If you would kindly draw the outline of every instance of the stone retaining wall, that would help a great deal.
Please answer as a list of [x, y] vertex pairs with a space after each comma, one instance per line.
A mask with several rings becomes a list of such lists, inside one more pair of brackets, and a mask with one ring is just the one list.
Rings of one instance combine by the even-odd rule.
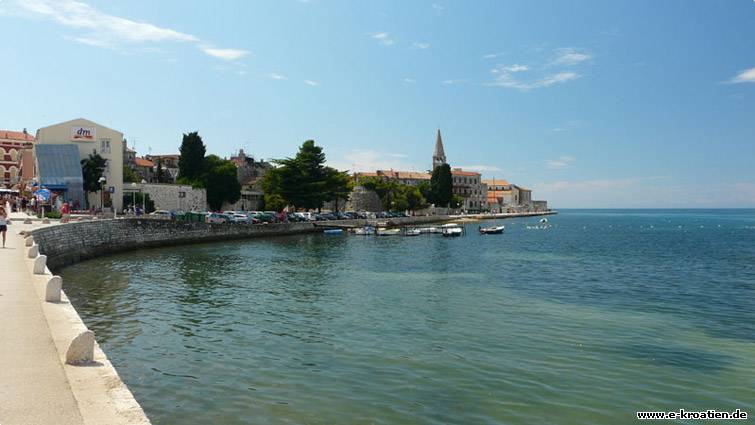
[[298, 223], [259, 225], [217, 224], [178, 222], [164, 220], [129, 218], [131, 219], [100, 220], [63, 224], [37, 229], [30, 232], [40, 249], [40, 253], [46, 255], [48, 267], [54, 270], [83, 260], [113, 253], [144, 248], [204, 242], [219, 241], [266, 236], [308, 233], [322, 231], [310, 223]]
[[[87, 259], [118, 252], [154, 247], [261, 237], [322, 232], [323, 227], [333, 226], [340, 227], [356, 227], [368, 224], [385, 223], [390, 226], [413, 225], [443, 222], [459, 217], [435, 215], [388, 219], [354, 220], [345, 220], [310, 223], [287, 223], [260, 225], [226, 224], [213, 224], [169, 221], [150, 218], [128, 218], [86, 221], [56, 225], [36, 229], [30, 232], [39, 247], [40, 254], [47, 255], [47, 266], [53, 270]], [[550, 214], [548, 213], [520, 213], [518, 214], [498, 214], [498, 218]], [[470, 218], [493, 218], [489, 216], [466, 216]]]

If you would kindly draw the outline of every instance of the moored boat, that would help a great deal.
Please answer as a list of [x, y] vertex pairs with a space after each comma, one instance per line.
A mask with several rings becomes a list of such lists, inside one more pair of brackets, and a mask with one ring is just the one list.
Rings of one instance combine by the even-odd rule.
[[325, 234], [330, 234], [332, 235], [337, 234], [341, 234], [343, 231], [344, 230], [339, 228], [335, 228], [333, 229], [326, 229], [322, 232]]
[[463, 235], [463, 228], [455, 223], [446, 224], [441, 227], [441, 234], [445, 237], [457, 237]]
[[405, 231], [404, 235], [407, 236], [417, 236], [421, 234], [421, 233], [420, 229], [416, 228], [407, 228]]
[[375, 234], [375, 230], [373, 227], [369, 226], [364, 226], [366, 227], [357, 228], [353, 229], [353, 232], [357, 235], [371, 235]]
[[504, 232], [505, 226], [501, 225], [500, 226], [480, 227], [479, 226], [479, 230], [480, 234], [501, 234]]
[[401, 231], [401, 229], [397, 228], [378, 228], [376, 231], [376, 235], [379, 236], [384, 236], [399, 235]]

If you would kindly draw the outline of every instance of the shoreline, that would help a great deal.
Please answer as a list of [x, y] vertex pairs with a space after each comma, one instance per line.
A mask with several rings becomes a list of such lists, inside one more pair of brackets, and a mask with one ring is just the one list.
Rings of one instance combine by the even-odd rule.
[[[328, 222], [287, 223], [253, 226], [178, 222], [155, 219], [136, 218], [91, 220], [65, 223], [33, 221], [29, 224], [21, 224], [27, 217], [14, 213], [14, 223], [18, 223], [8, 235], [10, 244], [17, 245], [27, 277], [23, 279], [33, 288], [34, 297], [39, 304], [19, 307], [26, 310], [38, 308], [38, 321], [44, 321], [44, 333], [34, 338], [40, 343], [47, 337], [56, 355], [47, 357], [48, 368], [62, 369], [64, 388], [54, 396], [73, 398], [73, 406], [68, 407], [70, 421], [58, 416], [57, 422], [63, 424], [151, 424], [149, 419], [94, 337], [92, 360], [82, 365], [66, 364], [67, 353], [73, 340], [89, 329], [61, 288], [59, 302], [45, 302], [47, 283], [55, 275], [52, 271], [82, 261], [121, 252], [160, 247], [290, 235], [300, 235], [323, 232], [321, 225]], [[409, 217], [389, 219], [392, 225], [413, 225], [465, 220], [499, 219], [557, 214], [556, 210], [542, 213], [515, 213], [488, 215], [438, 216]], [[38, 398], [13, 401], [23, 405], [19, 410], [31, 410], [40, 415], [51, 415], [48, 411], [39, 408], [40, 404], [53, 405], [56, 400], [47, 400], [42, 404]], [[0, 411], [3, 423], [29, 423], [27, 416], [20, 419]], [[38, 253], [32, 258], [27, 258], [26, 238], [31, 237]], [[15, 340], [24, 337], [23, 332], [15, 331], [7, 341], [12, 346], [24, 344]], [[38, 391], [37, 382], [32, 375], [23, 379], [30, 391]], [[46, 257], [43, 273], [35, 273], [34, 265], [42, 255]], [[339, 224], [365, 225], [374, 220], [338, 220]], [[21, 286], [25, 282], [13, 282]]]

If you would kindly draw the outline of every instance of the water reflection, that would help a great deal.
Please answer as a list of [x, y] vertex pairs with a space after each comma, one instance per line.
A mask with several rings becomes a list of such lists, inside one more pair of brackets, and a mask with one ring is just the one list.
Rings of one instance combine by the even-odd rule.
[[755, 264], [755, 233], [742, 227], [755, 224], [755, 219], [727, 214], [661, 213], [580, 212], [552, 218], [552, 230], [527, 230], [528, 219], [508, 220], [502, 237], [480, 237], [472, 224], [466, 237], [452, 239], [430, 236], [383, 238], [310, 235], [150, 250], [84, 262], [62, 271], [68, 295], [155, 425], [223, 423], [315, 424], [562, 423], [629, 423], [636, 407], [648, 405], [670, 410], [680, 408], [740, 407], [754, 410], [755, 332]]

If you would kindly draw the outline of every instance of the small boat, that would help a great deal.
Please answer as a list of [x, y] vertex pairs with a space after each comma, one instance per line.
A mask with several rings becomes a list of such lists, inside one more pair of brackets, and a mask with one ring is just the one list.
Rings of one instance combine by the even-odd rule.
[[445, 237], [457, 237], [463, 235], [463, 229], [459, 225], [454, 223], [444, 224], [446, 225], [441, 226], [441, 234]]
[[369, 226], [364, 226], [366, 227], [352, 229], [354, 230], [352, 231], [357, 235], [371, 235], [375, 234], [375, 230], [373, 227]]
[[423, 227], [418, 229], [421, 231], [419, 232], [424, 233], [439, 233], [436, 227]]
[[343, 231], [344, 230], [339, 228], [336, 228], [332, 229], [326, 229], [322, 232], [325, 234], [341, 234]]
[[546, 218], [542, 218], [541, 220], [540, 218], [540, 223], [548, 223], [548, 219]]
[[400, 228], [378, 228], [376, 231], [376, 235], [379, 236], [386, 236], [399, 235], [401, 231], [401, 229]]
[[483, 227], [479, 227], [479, 230], [480, 234], [501, 234], [504, 232], [505, 226], [501, 225], [499, 226]]
[[421, 233], [420, 229], [416, 228], [407, 228], [405, 231], [404, 235], [407, 236], [417, 236], [421, 234]]

